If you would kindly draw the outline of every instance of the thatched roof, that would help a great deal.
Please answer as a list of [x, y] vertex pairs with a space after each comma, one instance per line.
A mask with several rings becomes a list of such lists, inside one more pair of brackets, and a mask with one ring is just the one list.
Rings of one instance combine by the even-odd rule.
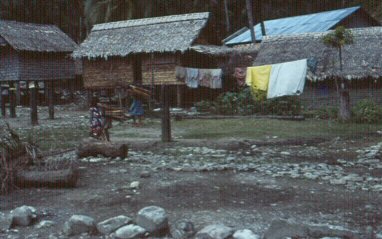
[[351, 30], [354, 37], [354, 43], [350, 45], [346, 45], [343, 50], [343, 71], [340, 70], [339, 57], [338, 50], [325, 46], [322, 41], [322, 37], [330, 31], [322, 33], [314, 33], [286, 36], [279, 36], [265, 37], [262, 43], [257, 57], [254, 63], [256, 65], [272, 64], [290, 61], [307, 58], [314, 58], [317, 62], [317, 68], [311, 80], [322, 80], [329, 77], [336, 76], [348, 79], [363, 78], [368, 76], [378, 78], [382, 76], [382, 27], [369, 27], [367, 28], [359, 28]]
[[199, 35], [201, 30], [205, 27], [209, 17], [209, 12], [205, 13], [198, 13], [160, 17], [131, 20], [107, 23], [95, 25], [86, 40], [71, 54], [75, 58], [83, 58], [81, 57], [94, 58], [101, 57], [105, 58], [115, 56], [125, 57], [130, 54], [137, 53], [146, 53], [183, 52], [189, 49]]
[[2, 45], [2, 41], [1, 38], [15, 50], [25, 51], [42, 52], [71, 52], [77, 47], [76, 43], [56, 26], [52, 25], [48, 25], [28, 23], [18, 22], [14, 21], [0, 20], [0, 45]]
[[207, 55], [216, 56], [229, 56], [233, 54], [257, 54], [258, 50], [259, 47], [252, 45], [245, 47], [233, 47], [210, 45], [196, 45], [191, 47], [190, 48], [190, 49], [196, 52]]

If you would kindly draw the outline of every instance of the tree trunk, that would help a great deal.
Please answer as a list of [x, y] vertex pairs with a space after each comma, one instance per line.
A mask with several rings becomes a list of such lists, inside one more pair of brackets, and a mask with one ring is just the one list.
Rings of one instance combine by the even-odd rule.
[[106, 157], [114, 158], [118, 157], [122, 158], [126, 158], [128, 153], [128, 148], [126, 144], [114, 143], [102, 141], [95, 140], [91, 139], [92, 140], [85, 140], [81, 142], [77, 149], [77, 156], [80, 158], [91, 156], [95, 157], [99, 155], [102, 155]]
[[246, 8], [248, 20], [248, 22], [250, 30], [252, 42], [255, 43], [256, 41], [254, 29], [253, 13], [252, 10], [252, 4], [251, 0], [246, 0]]
[[227, 0], [224, 0], [225, 17], [226, 23], [226, 29], [227, 33], [229, 33], [231, 28], [230, 24], [229, 15], [228, 5]]
[[339, 116], [340, 120], [345, 121], [346, 121], [350, 120], [351, 116], [350, 97], [349, 89], [345, 80], [341, 80], [339, 92], [339, 101], [340, 105], [339, 110]]
[[37, 90], [38, 85], [37, 81], [34, 81], [32, 85], [32, 87], [30, 87], [30, 98], [31, 116], [31, 124], [34, 125], [38, 125], [38, 117], [37, 102], [37, 98], [38, 88]]
[[17, 186], [22, 187], [51, 187], [60, 188], [71, 187], [75, 187], [76, 183], [78, 179], [78, 173], [71, 169], [65, 169], [67, 170], [44, 171], [20, 171], [16, 173], [16, 178], [15, 182]]
[[161, 121], [162, 129], [162, 142], [171, 142], [171, 123], [169, 105], [169, 97], [168, 86], [164, 85], [162, 85], [161, 87], [161, 91], [162, 111], [162, 123]]

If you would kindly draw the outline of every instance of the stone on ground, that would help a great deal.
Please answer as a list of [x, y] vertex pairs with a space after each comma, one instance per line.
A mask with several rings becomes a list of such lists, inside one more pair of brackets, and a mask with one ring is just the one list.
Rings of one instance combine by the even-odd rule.
[[252, 232], [252, 231], [248, 229], [245, 229], [241, 230], [237, 230], [233, 235], [233, 239], [260, 239], [260, 236], [257, 235]]
[[186, 239], [191, 238], [193, 237], [195, 233], [195, 229], [193, 223], [189, 221], [183, 220], [181, 220], [176, 222], [172, 225], [170, 230], [171, 234], [174, 239]]
[[107, 235], [115, 231], [121, 227], [126, 225], [132, 222], [132, 219], [126, 216], [122, 215], [119, 216], [115, 217], [114, 217], [101, 222], [97, 224], [97, 228], [99, 232], [105, 235]]
[[43, 228], [47, 228], [52, 226], [56, 224], [54, 221], [46, 220], [42, 220], [42, 221], [38, 223], [35, 227], [38, 229]]
[[83, 215], [74, 215], [64, 224], [63, 233], [69, 236], [82, 234], [83, 233], [91, 233], [95, 231], [96, 229], [95, 222], [93, 218]]
[[11, 215], [8, 215], [0, 212], [0, 232], [3, 232], [9, 229], [10, 229], [10, 228], [12, 224], [12, 219]]
[[164, 209], [160, 207], [154, 206], [150, 206], [142, 209], [138, 212], [136, 221], [137, 225], [138, 225], [146, 229], [151, 235], [155, 236], [159, 236], [164, 235], [168, 233], [168, 218], [166, 213]]
[[120, 239], [129, 239], [140, 238], [144, 236], [146, 232], [147, 231], [143, 228], [137, 225], [129, 224], [131, 225], [127, 225], [120, 228], [114, 233], [115, 238]]
[[29, 226], [37, 217], [36, 210], [34, 207], [23, 205], [23, 206], [16, 208], [10, 212], [13, 219], [13, 225], [22, 226]]
[[205, 227], [197, 233], [196, 238], [199, 239], [206, 238], [206, 235], [213, 239], [225, 239], [230, 237], [233, 235], [234, 231], [231, 227], [228, 227], [224, 225], [220, 224], [213, 224], [215, 225], [210, 225]]

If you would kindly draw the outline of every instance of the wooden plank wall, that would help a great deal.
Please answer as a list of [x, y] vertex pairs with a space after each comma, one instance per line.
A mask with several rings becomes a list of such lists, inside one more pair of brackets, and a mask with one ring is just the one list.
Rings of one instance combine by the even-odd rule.
[[75, 65], [73, 60], [66, 54], [37, 54], [22, 53], [20, 56], [20, 80], [36, 80], [40, 81], [47, 80], [52, 80], [75, 79]]
[[126, 59], [112, 59], [106, 60], [102, 59], [98, 60], [83, 60], [83, 75], [84, 87], [88, 89], [116, 88], [117, 86], [124, 87], [133, 82], [134, 77], [132, 64]]
[[13, 50], [7, 47], [1, 47], [0, 50], [0, 80], [3, 81], [18, 81], [20, 78], [20, 62], [18, 54]]
[[[177, 56], [171, 55], [155, 55], [153, 59], [149, 56], [142, 59], [142, 84], [147, 86], [152, 84], [157, 85], [184, 85], [184, 83], [176, 80], [175, 73], [175, 68], [178, 64]], [[154, 75], [154, 81], [152, 80]]]

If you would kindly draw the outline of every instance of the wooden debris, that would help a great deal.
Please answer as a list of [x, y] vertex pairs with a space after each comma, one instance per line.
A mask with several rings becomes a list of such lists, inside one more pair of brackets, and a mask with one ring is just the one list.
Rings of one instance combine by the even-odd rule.
[[19, 187], [51, 187], [60, 188], [71, 187], [75, 187], [78, 179], [78, 174], [75, 170], [71, 169], [64, 169], [66, 170], [43, 171], [17, 171], [15, 179], [15, 184]]
[[118, 157], [122, 158], [126, 158], [128, 153], [128, 147], [126, 144], [107, 142], [103, 141], [99, 141], [91, 139], [88, 139], [81, 142], [77, 149], [77, 156], [80, 158], [92, 156], [97, 157], [95, 156], [101, 155], [105, 157], [115, 158]]

